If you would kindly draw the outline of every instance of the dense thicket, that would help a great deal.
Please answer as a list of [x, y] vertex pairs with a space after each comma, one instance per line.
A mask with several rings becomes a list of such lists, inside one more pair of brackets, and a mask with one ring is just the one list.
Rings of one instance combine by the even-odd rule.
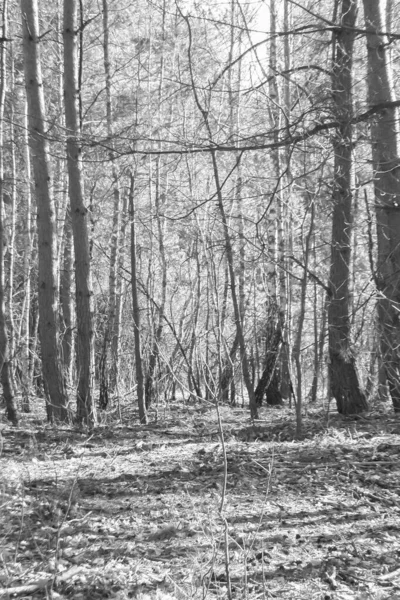
[[391, 398], [398, 410], [400, 281], [397, 258], [399, 227], [396, 73], [398, 59], [396, 1], [330, 0], [227, 2], [89, 0], [84, 3], [3, 0], [0, 103], [0, 246], [0, 345], [3, 389], [10, 421], [18, 422], [17, 410], [30, 410], [43, 394], [49, 419], [97, 422], [96, 407], [106, 410], [122, 399], [138, 403], [142, 423], [153, 403], [176, 398], [248, 403], [254, 418], [264, 400], [272, 405], [294, 399], [299, 432], [303, 403], [336, 400], [338, 411], [347, 415], [367, 409], [368, 400]]

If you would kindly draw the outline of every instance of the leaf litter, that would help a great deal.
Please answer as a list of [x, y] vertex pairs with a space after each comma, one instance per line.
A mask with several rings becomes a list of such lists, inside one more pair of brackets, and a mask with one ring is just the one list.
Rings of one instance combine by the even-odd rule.
[[[400, 600], [400, 550], [399, 483], [400, 419], [381, 410], [362, 418], [351, 419], [333, 415], [327, 424], [326, 415], [316, 411], [305, 419], [303, 440], [295, 440], [293, 418], [289, 410], [263, 409], [263, 418], [252, 425], [245, 410], [221, 407], [228, 471], [224, 515], [218, 513], [224, 486], [224, 455], [214, 408], [205, 411], [203, 406], [188, 406], [184, 409], [170, 406], [166, 421], [145, 426], [135, 425], [133, 417], [120, 426], [103, 425], [90, 433], [70, 427], [56, 428], [27, 419], [18, 430], [2, 424], [3, 448], [0, 461], [0, 598], [152, 599], [227, 598], [230, 586], [233, 598], [265, 598], [339, 600]], [[229, 563], [226, 567], [226, 543]]]

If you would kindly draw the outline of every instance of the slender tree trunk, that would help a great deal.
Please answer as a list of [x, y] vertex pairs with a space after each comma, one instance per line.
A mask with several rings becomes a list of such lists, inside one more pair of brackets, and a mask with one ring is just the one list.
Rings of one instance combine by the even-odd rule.
[[129, 200], [129, 207], [131, 223], [131, 274], [132, 300], [134, 331], [135, 355], [135, 363], [137, 386], [139, 417], [140, 422], [144, 424], [147, 423], [147, 417], [144, 390], [144, 380], [143, 365], [141, 347], [140, 324], [140, 308], [138, 299], [137, 280], [136, 234], [135, 212], [134, 199], [134, 178], [131, 173]]
[[[309, 391], [310, 402], [314, 403], [317, 399], [318, 386], [321, 373], [324, 353], [324, 348], [326, 333], [327, 309], [329, 303], [329, 299], [326, 293], [324, 293], [324, 299], [320, 300], [321, 305], [319, 308], [317, 289], [317, 284], [314, 280], [314, 300], [315, 304], [314, 313], [314, 370], [310, 393]], [[315, 245], [314, 248], [314, 266], [315, 264]], [[320, 315], [320, 320], [318, 324], [318, 315]]]
[[106, 406], [105, 397], [108, 397], [108, 386], [112, 393], [117, 385], [119, 356], [119, 328], [117, 308], [118, 270], [118, 259], [120, 251], [121, 206], [121, 200], [119, 182], [119, 174], [115, 159], [113, 131], [112, 86], [112, 80], [109, 35], [109, 19], [108, 0], [102, 0], [103, 18], [103, 50], [106, 96], [106, 112], [108, 143], [110, 148], [109, 157], [112, 167], [113, 210], [112, 231], [110, 242], [109, 294], [108, 317], [103, 348], [104, 358], [104, 380], [100, 383], [105, 393], [104, 397], [100, 397], [100, 404], [104, 409]]
[[378, 0], [363, 0], [367, 38], [368, 62], [368, 93], [370, 106], [387, 104], [386, 108], [378, 112], [371, 120], [372, 155], [377, 229], [378, 255], [375, 278], [379, 293], [377, 306], [380, 332], [381, 355], [395, 412], [400, 412], [400, 269], [400, 160], [398, 148], [398, 114], [397, 109], [389, 105], [394, 99], [388, 48], [385, 38], [378, 33], [384, 30], [382, 14], [382, 2]]
[[352, 190], [353, 184], [352, 149], [352, 127], [351, 123], [352, 111], [352, 59], [355, 34], [353, 29], [356, 23], [357, 5], [355, 0], [342, 0], [341, 7], [340, 27], [335, 32], [336, 55], [334, 59], [332, 82], [334, 106], [339, 124], [334, 142], [335, 160], [334, 172], [333, 209], [330, 276], [329, 283], [331, 294], [328, 310], [329, 338], [329, 364], [331, 392], [337, 403], [338, 412], [344, 414], [352, 414], [361, 412], [367, 409], [367, 402], [359, 380], [355, 359], [351, 345], [351, 286], [353, 207]]
[[67, 382], [71, 387], [73, 380], [74, 349], [73, 336], [73, 297], [71, 293], [73, 286], [73, 242], [71, 218], [71, 212], [69, 207], [67, 207], [64, 223], [64, 230], [63, 235], [64, 241], [63, 248], [62, 265], [60, 277], [60, 303], [62, 311], [63, 332], [62, 333], [62, 347], [63, 363]]
[[[8, 298], [7, 305], [8, 311], [9, 333], [10, 369], [13, 387], [16, 388], [15, 369], [15, 362], [17, 343], [17, 332], [14, 320], [14, 298], [15, 286], [14, 281], [16, 257], [15, 247], [16, 243], [17, 194], [17, 171], [16, 154], [15, 131], [16, 127], [15, 120], [15, 102], [11, 100], [10, 107], [10, 133], [12, 180], [11, 184], [10, 227], [8, 245]], [[11, 93], [15, 95], [15, 74], [14, 53], [11, 51], [10, 62], [10, 75]]]
[[[1, 41], [0, 44], [0, 375], [6, 407], [6, 411], [7, 417], [14, 425], [18, 424], [19, 417], [15, 401], [11, 377], [11, 366], [9, 354], [8, 332], [7, 330], [5, 310], [5, 293], [4, 284], [5, 280], [4, 265], [4, 249], [6, 245], [4, 222], [4, 191], [3, 187], [4, 175], [4, 150], [3, 145], [4, 123], [4, 110], [6, 87], [6, 41]], [[3, 0], [2, 17], [3, 21], [2, 26], [1, 33], [3, 40], [7, 37], [7, 28], [8, 11], [7, 0]]]
[[[161, 297], [158, 303], [159, 307], [159, 312], [155, 321], [153, 336], [149, 357], [145, 385], [146, 407], [150, 406], [153, 400], [156, 367], [159, 356], [159, 350], [163, 332], [164, 322], [164, 316], [167, 288], [167, 264], [165, 252], [163, 220], [161, 207], [168, 197], [168, 173], [162, 174], [162, 159], [158, 155], [156, 163], [155, 207], [157, 226], [157, 236], [158, 240], [161, 269]], [[166, 7], [165, 0], [163, 0], [162, 11], [161, 38], [159, 51], [160, 53], [160, 61], [158, 91], [158, 119], [160, 123], [164, 120], [163, 108], [164, 68], [164, 60], [166, 33]], [[162, 150], [163, 142], [158, 142], [159, 149]]]
[[51, 173], [48, 143], [45, 128], [45, 109], [39, 47], [40, 42], [37, 0], [21, 0], [25, 81], [27, 94], [29, 133], [37, 203], [38, 241], [38, 249], [39, 267], [38, 271], [39, 329], [43, 374], [48, 401], [48, 415], [50, 419], [66, 421], [70, 419], [67, 407], [67, 397], [59, 351], [58, 334], [58, 297], [56, 267], [56, 231], [54, 203], [51, 188], [52, 177]]
[[201, 267], [199, 257], [198, 239], [193, 241], [193, 246], [190, 254], [194, 256], [196, 262], [195, 279], [193, 283], [192, 294], [192, 301], [191, 320], [190, 325], [191, 329], [190, 340], [188, 350], [188, 358], [190, 366], [188, 373], [188, 386], [190, 390], [195, 392], [197, 399], [202, 398], [201, 384], [195, 358], [196, 352], [196, 347], [198, 332], [198, 324], [200, 312], [201, 298]]
[[[266, 315], [266, 346], [263, 372], [257, 384], [256, 391], [256, 402], [260, 407], [265, 393], [267, 402], [271, 405], [278, 405], [282, 403], [280, 373], [278, 365], [286, 307], [286, 284], [283, 267], [284, 248], [285, 242], [283, 233], [282, 196], [282, 175], [280, 149], [276, 148], [271, 151], [271, 160], [273, 167], [273, 173], [276, 182], [274, 187], [266, 216], [266, 232], [268, 243], [267, 268], [266, 276], [268, 293]], [[276, 31], [277, 9], [275, 0], [270, 0], [270, 32], [271, 30], [269, 53], [269, 93], [270, 103], [269, 108], [271, 127], [274, 132], [274, 141], [278, 140], [279, 132], [281, 125], [281, 114], [280, 97], [277, 79], [277, 42]], [[277, 265], [281, 268], [279, 280], [277, 274]], [[275, 351], [276, 356], [272, 356]]]
[[[167, 288], [167, 264], [165, 252], [164, 237], [164, 232], [161, 213], [161, 202], [165, 201], [166, 197], [166, 193], [161, 192], [161, 168], [160, 161], [158, 158], [156, 169], [155, 211], [156, 209], [157, 231], [161, 268], [161, 298], [159, 304], [159, 311], [157, 317], [157, 325], [155, 328], [150, 354], [145, 386], [146, 407], [149, 408], [152, 402], [153, 398], [154, 379], [157, 361], [159, 356], [159, 348], [161, 341], [164, 323], [164, 316]], [[161, 91], [159, 96], [161, 99]]]
[[24, 288], [24, 295], [23, 308], [21, 318], [21, 358], [22, 380], [22, 392], [23, 396], [22, 405], [22, 409], [25, 413], [30, 411], [30, 394], [32, 383], [32, 375], [30, 350], [30, 322], [31, 300], [31, 267], [33, 243], [32, 226], [32, 204], [31, 181], [31, 168], [28, 133], [28, 110], [26, 100], [24, 102], [24, 142], [25, 178], [24, 193], [25, 201], [24, 232], [23, 266]]
[[[240, 153], [235, 153], [236, 167], [235, 171], [234, 202], [236, 209], [235, 221], [238, 225], [238, 246], [237, 252], [238, 258], [236, 268], [238, 283], [238, 290], [239, 312], [243, 323], [245, 315], [245, 248], [246, 242], [244, 227], [242, 189], [243, 183], [242, 178], [241, 157]], [[220, 384], [221, 401], [235, 404], [235, 385], [234, 378], [236, 354], [239, 348], [239, 337], [237, 331], [230, 350], [222, 360], [222, 352], [219, 353], [221, 357], [219, 378]], [[234, 88], [240, 88], [242, 76], [240, 64], [238, 65], [236, 79], [234, 80], [235, 69], [229, 68], [228, 88], [230, 117], [230, 137], [237, 143], [240, 139], [240, 98], [235, 96]], [[236, 42], [236, 34], [235, 30], [237, 5], [235, 0], [231, 0], [230, 16], [231, 20], [230, 47], [228, 59], [229, 64], [233, 61]], [[224, 328], [229, 282], [229, 265], [226, 265], [220, 329], [222, 335]], [[254, 374], [252, 373], [251, 379], [254, 386]], [[238, 43], [240, 52], [240, 38]]]
[[302, 431], [302, 407], [303, 403], [302, 384], [301, 348], [304, 323], [306, 315], [306, 303], [307, 289], [308, 269], [310, 254], [310, 248], [314, 225], [315, 208], [313, 199], [312, 198], [310, 209], [310, 222], [309, 229], [306, 235], [304, 245], [304, 271], [301, 283], [300, 292], [300, 307], [293, 347], [293, 357], [296, 367], [296, 380], [297, 378], [295, 405], [296, 409], [296, 435], [300, 438]]
[[[115, 319], [114, 326], [114, 334], [111, 345], [111, 352], [112, 360], [110, 377], [111, 381], [115, 380], [115, 384], [118, 390], [121, 356], [121, 331], [122, 315], [126, 285], [125, 280], [120, 274], [117, 278], [116, 301]], [[123, 197], [121, 217], [120, 242], [122, 245], [118, 254], [118, 269], [121, 275], [125, 269], [125, 261], [126, 257], [125, 244], [126, 232], [128, 224], [128, 204], [129, 196], [126, 192]], [[113, 384], [111, 384], [111, 390], [114, 390]]]
[[64, 83], [65, 117], [67, 133], [67, 159], [69, 182], [69, 192], [75, 257], [77, 343], [78, 384], [77, 389], [77, 418], [78, 422], [84, 421], [92, 427], [96, 420], [96, 413], [93, 392], [93, 313], [88, 226], [88, 212], [83, 199], [83, 178], [81, 164], [81, 156], [80, 127], [78, 113], [78, 85], [77, 42], [78, 27], [77, 14], [77, 0], [64, 0]]
[[[280, 391], [282, 399], [291, 399], [293, 388], [291, 378], [291, 350], [292, 318], [292, 287], [293, 279], [288, 275], [292, 270], [290, 257], [293, 253], [292, 203], [291, 192], [293, 188], [293, 181], [291, 165], [292, 148], [287, 146], [282, 157], [282, 164], [284, 164], [283, 181], [282, 199], [278, 213], [280, 214], [280, 222], [278, 226], [278, 256], [279, 278], [279, 304], [283, 322], [282, 344], [280, 354]], [[293, 60], [293, 50], [290, 33], [292, 25], [292, 6], [289, 0], [283, 0], [283, 30], [285, 34], [283, 40], [284, 72], [289, 73]], [[288, 135], [290, 135], [291, 113], [292, 106], [291, 93], [291, 78], [287, 75], [283, 79], [282, 86], [283, 122]]]

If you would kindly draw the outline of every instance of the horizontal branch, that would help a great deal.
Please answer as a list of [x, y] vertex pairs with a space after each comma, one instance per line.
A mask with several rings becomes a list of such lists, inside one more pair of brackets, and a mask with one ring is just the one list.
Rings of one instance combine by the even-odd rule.
[[[282, 139], [276, 141], [265, 143], [256, 143], [241, 145], [230, 145], [210, 144], [206, 146], [194, 146], [190, 147], [186, 146], [176, 149], [155, 150], [149, 149], [132, 148], [127, 150], [122, 150], [112, 149], [120, 155], [118, 156], [137, 155], [147, 156], [168, 155], [179, 155], [209, 153], [222, 152], [240, 152], [257, 151], [265, 149], [275, 149], [297, 144], [313, 137], [319, 133], [335, 129], [343, 124], [337, 120], [330, 120], [316, 125], [296, 135], [289, 135]], [[400, 106], [400, 100], [376, 104], [366, 111], [354, 116], [349, 123], [356, 124], [366, 121], [373, 116], [388, 109], [392, 110]], [[100, 146], [106, 149], [109, 149], [106, 143], [99, 142], [95, 142], [87, 146]]]

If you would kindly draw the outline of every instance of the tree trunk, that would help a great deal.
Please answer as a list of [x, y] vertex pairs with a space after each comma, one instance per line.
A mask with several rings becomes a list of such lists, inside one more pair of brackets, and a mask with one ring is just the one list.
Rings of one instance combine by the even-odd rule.
[[[157, 325], [154, 329], [152, 344], [149, 357], [149, 361], [145, 385], [146, 408], [149, 408], [153, 400], [156, 365], [159, 357], [159, 351], [163, 330], [167, 288], [167, 264], [165, 252], [164, 237], [164, 232], [161, 213], [161, 202], [165, 202], [166, 194], [160, 191], [161, 183], [161, 167], [159, 156], [157, 160], [156, 173], [155, 206], [157, 225], [157, 235], [158, 239], [161, 268], [161, 296], [157, 318]], [[166, 181], [166, 193], [167, 189], [168, 181]]]
[[56, 267], [56, 231], [54, 202], [51, 191], [51, 173], [48, 143], [45, 128], [45, 108], [40, 61], [39, 45], [40, 43], [37, 0], [21, 0], [25, 81], [28, 107], [28, 118], [32, 163], [34, 172], [37, 207], [38, 239], [38, 256], [39, 260], [38, 277], [39, 325], [43, 376], [48, 397], [48, 412], [50, 419], [68, 421], [67, 397], [59, 352], [58, 335], [58, 297]]
[[77, 422], [85, 421], [89, 426], [93, 426], [96, 420], [96, 414], [93, 393], [93, 335], [93, 312], [88, 229], [88, 212], [83, 201], [83, 180], [81, 162], [80, 128], [78, 115], [77, 42], [78, 25], [77, 20], [77, 0], [64, 0], [64, 83], [65, 117], [67, 136], [67, 159], [69, 182], [69, 193], [75, 256], [77, 343], [78, 382], [77, 387]]
[[282, 339], [282, 329], [281, 314], [276, 305], [274, 310], [270, 307], [266, 325], [265, 346], [266, 346], [265, 353], [264, 368], [255, 390], [255, 399], [257, 406], [262, 406], [264, 395], [267, 394], [267, 401], [269, 405], [278, 405], [282, 404], [282, 398], [280, 392], [279, 377], [274, 380], [274, 376], [279, 355]]
[[378, 33], [384, 30], [381, 1], [376, 0], [363, 0], [367, 38], [368, 62], [368, 89], [370, 107], [387, 104], [385, 108], [376, 113], [371, 121], [372, 156], [376, 211], [378, 256], [375, 279], [379, 293], [377, 305], [380, 330], [380, 339], [382, 358], [395, 412], [400, 412], [400, 269], [400, 164], [398, 148], [398, 134], [397, 130], [398, 118], [397, 109], [389, 104], [394, 100], [391, 76], [391, 69], [387, 41]]
[[296, 380], [297, 378], [295, 405], [296, 409], [296, 435], [300, 438], [302, 431], [302, 406], [303, 402], [302, 383], [301, 348], [304, 323], [306, 315], [307, 283], [308, 275], [308, 270], [310, 255], [310, 248], [314, 225], [315, 210], [314, 199], [310, 198], [310, 222], [309, 229], [306, 235], [304, 245], [304, 273], [301, 281], [300, 294], [300, 308], [293, 348], [293, 357], [296, 368]]
[[63, 362], [66, 378], [68, 385], [72, 385], [73, 377], [74, 352], [73, 333], [73, 303], [72, 299], [73, 279], [73, 247], [71, 216], [71, 212], [69, 207], [67, 207], [64, 222], [64, 229], [63, 236], [64, 240], [62, 262], [62, 267], [60, 277], [60, 303], [62, 311], [62, 322], [63, 326], [62, 339], [62, 350]]
[[110, 241], [109, 293], [108, 302], [108, 320], [105, 330], [103, 348], [104, 357], [102, 357], [103, 365], [103, 375], [100, 384], [103, 389], [100, 405], [105, 408], [106, 404], [105, 400], [110, 390], [111, 394], [117, 385], [119, 356], [119, 350], [118, 301], [117, 297], [118, 281], [118, 269], [120, 248], [121, 208], [121, 198], [119, 184], [119, 174], [115, 159], [113, 135], [112, 84], [111, 63], [109, 37], [109, 21], [108, 0], [102, 0], [103, 18], [103, 51], [106, 99], [106, 109], [107, 131], [109, 150], [109, 157], [112, 167], [113, 212], [112, 223], [112, 231]]
[[131, 174], [129, 198], [129, 207], [131, 222], [131, 274], [132, 296], [132, 301], [134, 328], [135, 356], [135, 363], [137, 386], [139, 417], [140, 423], [147, 424], [147, 417], [144, 390], [144, 380], [143, 365], [141, 347], [140, 324], [140, 310], [138, 298], [137, 281], [136, 237], [134, 197], [134, 178]]
[[[6, 324], [5, 305], [4, 249], [6, 245], [4, 226], [4, 192], [3, 188], [4, 174], [4, 152], [3, 144], [4, 122], [4, 111], [6, 84], [6, 41], [0, 42], [0, 372], [7, 417], [14, 425], [18, 424], [19, 417], [14, 397], [11, 376], [11, 367], [9, 353], [7, 325]], [[3, 1], [3, 21], [1, 33], [3, 39], [7, 37], [7, 25], [8, 13], [7, 0]]]
[[220, 378], [221, 402], [234, 404], [235, 400], [234, 373], [234, 363], [237, 352], [239, 348], [239, 338], [237, 332], [228, 355], [222, 365], [220, 372]]
[[28, 112], [26, 100], [24, 102], [24, 116], [23, 120], [24, 130], [24, 141], [25, 177], [24, 194], [26, 206], [25, 205], [24, 226], [23, 270], [24, 284], [24, 296], [20, 327], [22, 384], [22, 410], [25, 412], [30, 412], [30, 394], [32, 383], [32, 376], [30, 348], [30, 323], [31, 301], [31, 273], [32, 251], [33, 246], [32, 241], [32, 205], [31, 182], [31, 168], [28, 133]]
[[[268, 290], [267, 307], [267, 324], [266, 353], [263, 373], [257, 385], [256, 391], [257, 403], [262, 403], [262, 396], [266, 393], [267, 404], [278, 405], [282, 404], [279, 362], [283, 328], [286, 314], [286, 280], [284, 266], [285, 237], [283, 233], [282, 188], [282, 175], [280, 149], [276, 148], [271, 151], [271, 160], [273, 167], [273, 174], [276, 181], [272, 190], [270, 204], [266, 215], [267, 223], [268, 256], [267, 273], [267, 286]], [[269, 109], [271, 125], [273, 131], [274, 141], [278, 141], [282, 111], [280, 105], [280, 92], [277, 80], [277, 38], [275, 34], [277, 29], [277, 9], [275, 0], [270, 1], [270, 28], [271, 32], [269, 50], [269, 96], [270, 100]], [[277, 266], [280, 267], [278, 279]], [[280, 313], [277, 317], [278, 303]], [[272, 356], [275, 351], [277, 356]]]
[[329, 341], [329, 364], [331, 392], [337, 403], [338, 412], [342, 414], [352, 414], [362, 412], [368, 408], [365, 395], [361, 388], [351, 343], [351, 288], [353, 203], [352, 194], [353, 181], [352, 152], [352, 127], [351, 123], [352, 113], [352, 59], [355, 34], [353, 29], [356, 21], [357, 9], [355, 0], [341, 0], [341, 27], [335, 31], [335, 53], [332, 80], [334, 107], [339, 124], [334, 141], [335, 162], [334, 171], [333, 209], [330, 276], [329, 283], [331, 295], [328, 307]]
[[[17, 130], [17, 126], [15, 122], [15, 102], [12, 100], [10, 104], [10, 142], [11, 166], [12, 170], [10, 215], [9, 218], [10, 225], [8, 237], [8, 273], [7, 277], [8, 281], [8, 300], [6, 304], [8, 315], [9, 343], [10, 367], [10, 374], [12, 381], [12, 386], [16, 389], [15, 369], [16, 351], [17, 345], [17, 329], [15, 325], [14, 318], [15, 271], [16, 267], [16, 229], [17, 207], [17, 188], [18, 174], [16, 155], [16, 147], [17, 149], [15, 134]], [[11, 50], [10, 63], [10, 76], [11, 94], [14, 95], [16, 91], [15, 86], [15, 69], [14, 52]]]

